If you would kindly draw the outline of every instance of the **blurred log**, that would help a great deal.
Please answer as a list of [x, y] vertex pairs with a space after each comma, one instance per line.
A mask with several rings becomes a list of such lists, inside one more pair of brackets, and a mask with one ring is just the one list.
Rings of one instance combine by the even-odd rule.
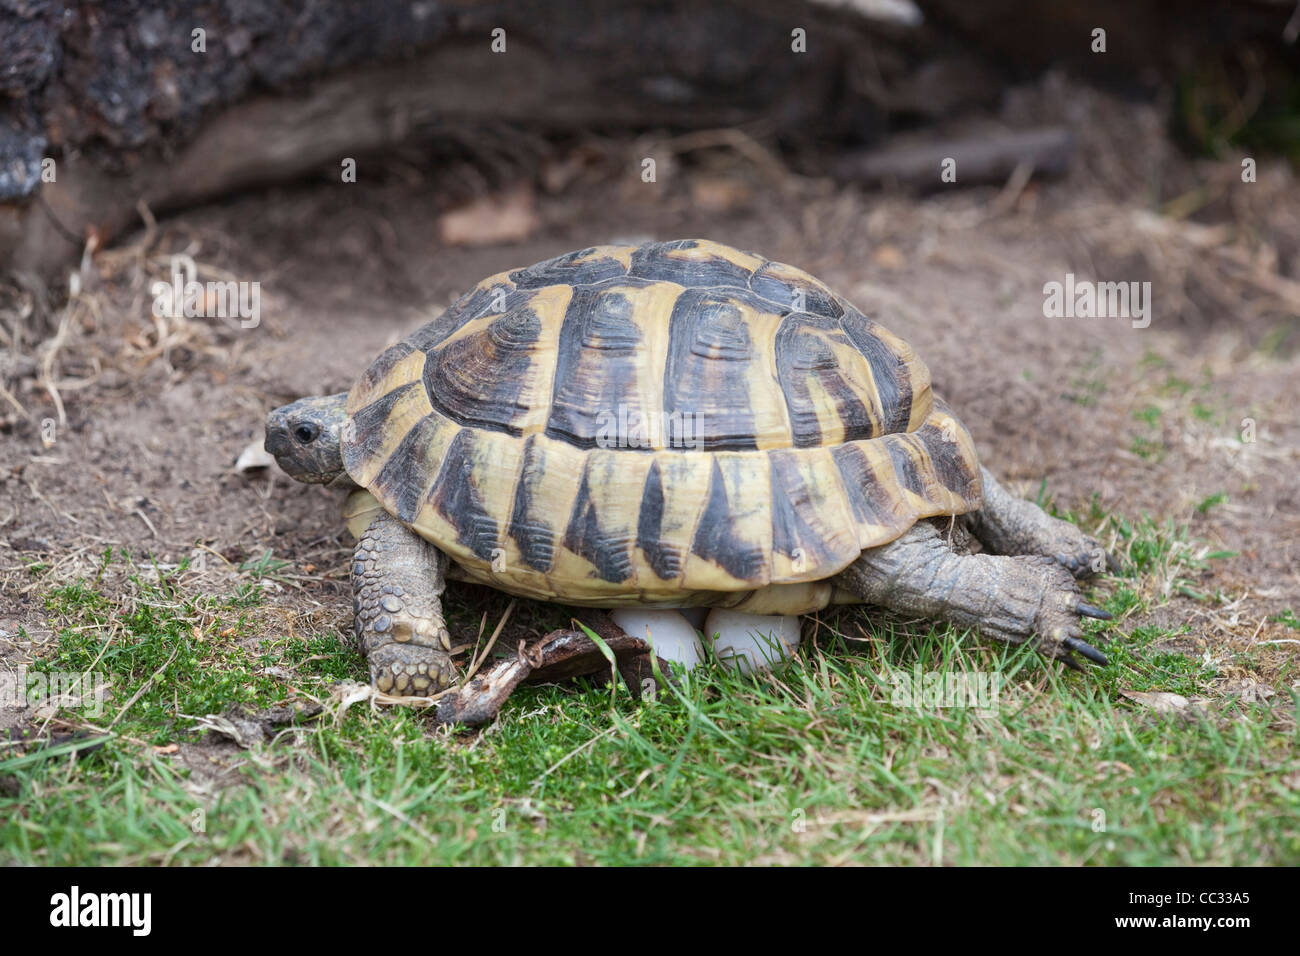
[[[338, 169], [342, 158], [376, 153], [408, 139], [433, 140], [484, 119], [545, 132], [667, 127], [691, 129], [756, 124], [769, 136], [872, 139], [884, 125], [845, 79], [846, 62], [867, 43], [873, 21], [847, 9], [775, 0], [639, 0], [613, 5], [587, 0], [448, 0], [315, 3], [301, 0], [184, 0], [161, 7], [138, 0], [0, 2], [0, 179], [0, 263], [35, 271], [79, 256], [89, 233], [105, 242], [134, 220], [139, 199], [161, 212], [243, 188]], [[887, 78], [902, 61], [882, 48], [875, 63]], [[56, 181], [40, 183], [41, 159], [56, 156]], [[794, 29], [805, 30], [807, 52], [792, 50]], [[883, 28], [896, 38], [910, 31], [896, 23]], [[203, 51], [195, 52], [195, 30], [203, 30]]]
[[[14, 269], [39, 272], [51, 263], [75, 258], [91, 232], [104, 242], [135, 221], [140, 200], [158, 214], [245, 188], [288, 180], [312, 171], [341, 175], [341, 159], [371, 156], [406, 140], [437, 137], [441, 130], [485, 120], [573, 129], [667, 123], [679, 111], [661, 106], [651, 109], [639, 95], [614, 93], [594, 98], [590, 72], [576, 61], [559, 61], [519, 42], [509, 50], [509, 60], [492, 62], [485, 45], [459, 42], [400, 64], [356, 69], [318, 82], [303, 93], [261, 97], [231, 106], [200, 127], [189, 142], [173, 150], [142, 149], [131, 153], [129, 169], [120, 172], [88, 155], [70, 153], [57, 163], [57, 181], [43, 185], [40, 204], [0, 204], [0, 262], [7, 249]], [[724, 126], [752, 114], [725, 102], [703, 103], [690, 112], [693, 123]], [[505, 61], [510, 68], [489, 69]]]
[[836, 177], [871, 184], [897, 184], [920, 189], [937, 189], [945, 186], [941, 174], [945, 160], [954, 160], [957, 185], [1002, 184], [1022, 165], [1036, 175], [1054, 177], [1065, 175], [1073, 150], [1074, 137], [1068, 129], [1060, 126], [1023, 130], [994, 129], [969, 133], [959, 138], [912, 137], [907, 141], [895, 141], [879, 149], [846, 154], [832, 166]]
[[[1175, 9], [1159, 0], [1104, 0], [1088, 5], [1005, 0], [973, 5], [960, 0], [632, 0], [614, 5], [593, 0], [178, 0], [163, 6], [140, 0], [0, 0], [0, 266], [45, 273], [80, 256], [89, 237], [104, 243], [134, 222], [140, 199], [156, 211], [175, 209], [234, 190], [338, 171], [341, 159], [376, 154], [408, 140], [435, 142], [489, 120], [549, 135], [591, 130], [743, 127], [752, 135], [805, 152], [880, 143], [901, 120], [945, 120], [994, 103], [1007, 75], [1063, 64], [1128, 83], [1197, 63], [1200, 49], [1238, 41], [1272, 45], [1268, 54], [1294, 64], [1298, 48], [1283, 41], [1293, 4], [1258, 0], [1189, 0]], [[843, 176], [925, 182], [935, 155], [901, 148], [896, 153], [855, 156], [840, 165]], [[976, 150], [960, 162], [959, 183], [1001, 178], [1007, 161]], [[1060, 143], [1029, 151], [1040, 172], [1055, 170]], [[1090, 53], [1091, 29], [1108, 28], [1108, 53]], [[41, 182], [42, 160], [55, 159], [55, 182]], [[497, 30], [507, 49], [495, 54], [490, 46]], [[795, 52], [798, 30], [807, 49]]]

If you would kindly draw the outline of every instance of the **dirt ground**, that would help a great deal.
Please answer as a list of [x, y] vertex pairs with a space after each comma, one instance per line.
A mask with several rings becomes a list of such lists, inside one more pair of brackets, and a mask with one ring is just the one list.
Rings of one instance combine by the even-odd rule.
[[[85, 264], [77, 296], [51, 307], [55, 336], [39, 325], [40, 302], [11, 288], [0, 318], [9, 340], [0, 399], [0, 652], [12, 663], [41, 652], [17, 636], [21, 624], [37, 643], [49, 636], [42, 595], [51, 586], [92, 572], [106, 547], [124, 548], [142, 565], [193, 560], [195, 580], [228, 589], [238, 566], [267, 552], [291, 564], [269, 601], [287, 615], [346, 629], [350, 608], [344, 571], [350, 547], [332, 494], [268, 470], [239, 473], [232, 466], [243, 448], [260, 439], [266, 410], [301, 395], [345, 390], [379, 350], [406, 334], [482, 277], [577, 248], [612, 241], [704, 236], [806, 268], [912, 343], [931, 367], [937, 389], [970, 427], [986, 465], [1031, 497], [1042, 484], [1060, 509], [1187, 524], [1197, 552], [1238, 552], [1207, 563], [1191, 586], [1211, 600], [1197, 601], [1174, 592], [1149, 617], [1120, 623], [1190, 623], [1187, 652], [1215, 655], [1256, 645], [1261, 683], [1290, 683], [1300, 633], [1273, 618], [1300, 608], [1300, 350], [1300, 187], [1281, 161], [1260, 158], [1258, 183], [1241, 183], [1239, 158], [1193, 161], [1170, 146], [1156, 108], [1127, 104], [1050, 78], [1007, 98], [1006, 120], [1064, 119], [1079, 136], [1074, 169], [1065, 180], [907, 196], [778, 175], [748, 154], [723, 148], [673, 158], [671, 142], [606, 142], [558, 154], [536, 196], [537, 227], [521, 241], [476, 247], [443, 244], [435, 227], [452, 191], [438, 171], [395, 158], [349, 185], [323, 181], [265, 191], [162, 219]], [[211, 319], [154, 320], [149, 285], [171, 272], [169, 256], [184, 250], [200, 265], [200, 277], [260, 281], [262, 319], [255, 330]], [[1152, 282], [1154, 317], [1147, 329], [1123, 319], [1045, 318], [1043, 285], [1069, 273], [1086, 279]], [[660, 155], [659, 183], [642, 183], [638, 156]]]

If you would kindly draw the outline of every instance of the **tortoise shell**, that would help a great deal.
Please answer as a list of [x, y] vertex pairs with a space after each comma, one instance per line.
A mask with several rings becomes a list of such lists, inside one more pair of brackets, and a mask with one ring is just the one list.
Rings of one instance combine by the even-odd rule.
[[[965, 513], [981, 504], [977, 458], [968, 432], [931, 393], [929, 371], [911, 348], [804, 271], [712, 242], [685, 240], [642, 245], [593, 247], [485, 279], [438, 317], [380, 356], [349, 392], [342, 456], [348, 473], [382, 507], [449, 555], [465, 576], [518, 595], [608, 607], [624, 604], [739, 604], [754, 591], [825, 581], [869, 548], [890, 542], [922, 517]], [[829, 584], [799, 592], [810, 607], [829, 601]]]

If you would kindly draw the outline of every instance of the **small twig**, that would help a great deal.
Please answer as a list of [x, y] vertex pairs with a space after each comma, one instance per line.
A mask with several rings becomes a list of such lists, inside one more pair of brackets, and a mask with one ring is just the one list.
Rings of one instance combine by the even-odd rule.
[[729, 147], [747, 159], [775, 181], [783, 181], [789, 178], [789, 171], [776, 155], [747, 133], [737, 128], [721, 128], [695, 131], [667, 139], [657, 145], [679, 154], [710, 148]]
[[0, 386], [0, 397], [11, 404], [25, 419], [28, 414], [26, 410], [13, 394], [6, 389], [1, 383]]
[[512, 598], [503, 615], [490, 637], [480, 656], [475, 660], [461, 681], [461, 686], [465, 686], [478, 670], [492, 649], [505, 624], [509, 618], [517, 603], [517, 599]]
[[159, 667], [141, 686], [122, 708], [112, 722], [107, 726], [110, 731], [132, 705], [133, 706], [158, 676], [170, 665], [180, 650], [179, 645], [164, 664]]
[[486, 627], [488, 613], [485, 609], [481, 618], [478, 633], [475, 639], [475, 643], [473, 652], [470, 656], [471, 661], [476, 660], [479, 652], [479, 645]]
[[53, 368], [55, 359], [67, 336], [72, 316], [73, 302], [70, 302], [64, 311], [55, 336], [45, 344], [41, 364], [40, 383], [46, 390], [56, 408], [60, 428], [67, 428], [67, 418], [60, 394], [54, 380]]
[[158, 532], [150, 520], [145, 514], [141, 508], [136, 508], [133, 513], [141, 519], [148, 527], [155, 538], [159, 538]]
[[203, 544], [196, 544], [196, 549], [206, 551], [217, 557], [233, 572], [239, 571], [225, 556], [210, 547]]
[[27, 483], [29, 490], [34, 498], [40, 501], [48, 507], [58, 516], [68, 521], [74, 525], [78, 525], [82, 522], [75, 517], [59, 510], [40, 492], [33, 481], [28, 480]]
[[988, 206], [988, 219], [999, 217], [1012, 209], [1031, 179], [1035, 168], [1033, 161], [1026, 159], [1016, 165], [999, 194]]

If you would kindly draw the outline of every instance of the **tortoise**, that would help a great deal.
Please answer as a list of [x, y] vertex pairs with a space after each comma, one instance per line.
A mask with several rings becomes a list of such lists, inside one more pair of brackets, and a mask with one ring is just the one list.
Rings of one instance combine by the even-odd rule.
[[[423, 696], [449, 686], [455, 675], [440, 599], [448, 577], [482, 583], [517, 596], [595, 608], [728, 608], [760, 614], [803, 615], [836, 603], [863, 603], [972, 628], [1003, 642], [1030, 642], [1043, 655], [1077, 668], [1072, 651], [1104, 666], [1106, 657], [1083, 640], [1080, 617], [1110, 617], [1082, 601], [1075, 579], [1103, 570], [1110, 559], [1095, 539], [1008, 492], [980, 464], [969, 432], [932, 390], [929, 369], [908, 344], [805, 271], [708, 240], [595, 246], [485, 279], [434, 319], [380, 355], [346, 394], [304, 398], [269, 413], [264, 447], [298, 481], [349, 488], [343, 514], [356, 540], [352, 575], [356, 632], [377, 690]], [[976, 537], [982, 549], [971, 554], [952, 533], [961, 528]]]

